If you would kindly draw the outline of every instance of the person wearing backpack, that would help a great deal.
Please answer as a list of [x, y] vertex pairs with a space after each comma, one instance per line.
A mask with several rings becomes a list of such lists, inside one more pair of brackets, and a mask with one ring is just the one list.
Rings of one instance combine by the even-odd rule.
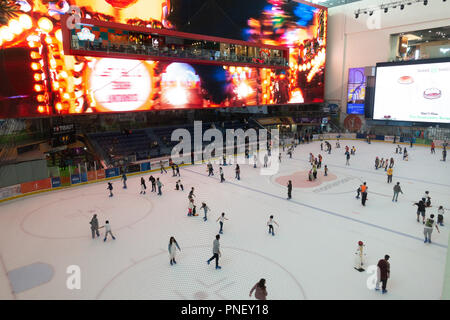
[[440, 233], [439, 229], [433, 218], [434, 218], [434, 214], [431, 214], [429, 218], [428, 217], [424, 227], [424, 234], [425, 238], [424, 243], [431, 243], [431, 235], [433, 230], [433, 226], [435, 226], [438, 232]]

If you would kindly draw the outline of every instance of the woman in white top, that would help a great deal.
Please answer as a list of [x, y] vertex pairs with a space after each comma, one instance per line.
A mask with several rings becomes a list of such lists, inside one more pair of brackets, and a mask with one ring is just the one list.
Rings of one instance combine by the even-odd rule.
[[193, 213], [194, 207], [194, 202], [193, 198], [191, 198], [189, 199], [188, 212], [188, 216], [192, 216], [195, 214]]
[[273, 234], [271, 235], [274, 236], [274, 229], [273, 224], [276, 224], [278, 228], [279, 227], [278, 223], [274, 220], [273, 219], [273, 215], [271, 215], [268, 222], [267, 221], [267, 225], [269, 228], [269, 234]]
[[181, 250], [177, 242], [174, 237], [171, 237], [169, 241], [168, 249], [170, 258], [170, 263], [171, 265], [176, 264], [175, 258], [177, 248], [180, 252]]

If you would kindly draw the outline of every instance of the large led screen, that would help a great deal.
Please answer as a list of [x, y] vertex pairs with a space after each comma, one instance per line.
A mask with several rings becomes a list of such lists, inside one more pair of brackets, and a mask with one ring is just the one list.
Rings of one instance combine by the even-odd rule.
[[[327, 14], [326, 8], [293, 1], [269, 0], [254, 0], [247, 2], [232, 0], [217, 3], [220, 7], [209, 5], [210, 1], [202, 1], [156, 0], [21, 0], [16, 2], [19, 12], [7, 25], [0, 28], [1, 61], [0, 70], [2, 81], [0, 88], [0, 118], [131, 111], [229, 107], [298, 103], [323, 102]], [[82, 16], [86, 18], [158, 28], [166, 28], [180, 31], [290, 47], [289, 69], [276, 69], [202, 65], [196, 65], [184, 63], [86, 57], [64, 55], [60, 22], [61, 16], [73, 11], [71, 5], [80, 8]], [[183, 15], [189, 15], [189, 24], [183, 19]], [[196, 13], [190, 8], [197, 2]]]
[[366, 86], [366, 78], [364, 74], [364, 68], [349, 68], [348, 83], [347, 106], [347, 114], [357, 114], [361, 115], [364, 114], [364, 106]]
[[413, 64], [386, 66], [377, 66], [374, 108], [374, 113], [373, 118], [379, 120], [390, 120], [424, 122], [435, 122], [450, 123], [450, 62], [440, 62], [436, 63]]

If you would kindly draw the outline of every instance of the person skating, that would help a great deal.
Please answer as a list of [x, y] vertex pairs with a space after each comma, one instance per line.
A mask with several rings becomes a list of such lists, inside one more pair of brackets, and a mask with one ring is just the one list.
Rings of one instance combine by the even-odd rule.
[[214, 176], [214, 172], [212, 164], [209, 162], [207, 166], [208, 168], [208, 176]]
[[226, 160], [226, 155], [223, 155], [223, 166], [226, 166], [227, 165]]
[[433, 230], [433, 226], [435, 226], [438, 232], [440, 233], [438, 226], [435, 222], [434, 219], [434, 214], [431, 214], [429, 218], [427, 218], [424, 228], [424, 234], [425, 238], [424, 243], [431, 243], [431, 235]]
[[394, 166], [394, 160], [391, 156], [390, 161], [389, 168], [393, 168]]
[[203, 220], [206, 221], [207, 221], [207, 214], [210, 210], [210, 209], [207, 205], [207, 204], [203, 202], [201, 208], [199, 208], [204, 210], [204, 215]]
[[236, 164], [235, 171], [235, 178], [238, 180], [240, 180], [240, 169], [239, 164]]
[[184, 188], [181, 182], [181, 180], [177, 180], [176, 183], [175, 190], [177, 190], [177, 191], [181, 189], [181, 191], [184, 191]]
[[282, 155], [280, 151], [278, 158], [280, 164], [281, 162]]
[[218, 222], [219, 222], [220, 226], [219, 234], [223, 234], [223, 225], [225, 220], [230, 220], [226, 218], [225, 217], [225, 213], [222, 213], [220, 217], [215, 221]]
[[394, 194], [392, 200], [392, 202], [397, 202], [398, 198], [398, 194], [401, 193], [403, 194], [402, 190], [400, 186], [400, 182], [396, 182], [398, 183], [393, 187]]
[[215, 259], [216, 267], [216, 269], [221, 269], [221, 267], [219, 265], [219, 258], [221, 255], [220, 248], [220, 244], [219, 239], [220, 241], [220, 234], [216, 235], [216, 238], [213, 243], [213, 255], [207, 262], [208, 266], [210, 264], [211, 260]]
[[151, 181], [152, 188], [151, 192], [156, 192], [156, 179], [151, 175], [149, 178], [150, 183]]
[[194, 204], [194, 200], [193, 198], [189, 198], [188, 208], [188, 212], [187, 216], [193, 216], [194, 214], [194, 210], [195, 206]]
[[160, 173], [163, 174], [163, 172], [167, 173], [166, 169], [164, 167], [163, 162], [161, 159], [159, 163], [160, 165]]
[[364, 207], [367, 199], [367, 190], [368, 188], [365, 181], [361, 187], [361, 196], [362, 204]]
[[168, 250], [170, 258], [170, 265], [176, 264], [175, 258], [176, 256], [176, 252], [177, 248], [181, 253], [181, 250], [177, 242], [174, 237], [170, 237], [169, 243], [168, 246]]
[[313, 165], [312, 170], [314, 180], [317, 179], [317, 169], [316, 165]]
[[173, 176], [172, 174], [172, 176], [175, 177], [176, 175], [175, 169], [175, 165], [172, 161], [171, 166]]
[[438, 218], [437, 222], [440, 226], [444, 226], [443, 221], [444, 223], [444, 210], [443, 206], [439, 206], [438, 211]]
[[265, 154], [264, 157], [264, 165], [262, 166], [267, 167], [268, 165], [268, 154]]
[[95, 234], [98, 238], [100, 236], [99, 229], [99, 225], [97, 217], [97, 214], [94, 214], [90, 222], [89, 222], [91, 226], [92, 239], [96, 238], [95, 237]]
[[176, 176], [181, 177], [180, 172], [180, 170], [178, 164], [175, 165], [176, 172]]
[[431, 207], [431, 198], [429, 194], [429, 191], [425, 191], [425, 193], [422, 197], [423, 202], [424, 202], [426, 207]]
[[113, 240], [115, 240], [116, 239], [114, 235], [112, 234], [111, 227], [108, 220], [106, 222], [105, 220], [105, 225], [99, 228], [105, 228], [105, 233], [104, 242], [106, 242], [108, 234], [110, 234]]
[[435, 154], [435, 144], [433, 140], [431, 143], [431, 154]]
[[320, 146], [322, 152], [323, 150], [323, 143], [321, 141]]
[[321, 154], [319, 154], [318, 157], [318, 168], [321, 168], [322, 164], [322, 162], [323, 158]]
[[113, 192], [112, 194], [113, 187], [111, 182], [108, 182], [108, 186], [107, 189], [108, 189], [110, 193], [109, 197], [113, 197]]
[[388, 160], [388, 158], [386, 158], [384, 166], [385, 173], [387, 171], [389, 163]]
[[194, 193], [194, 187], [192, 187], [189, 193], [188, 198], [189, 199], [193, 199], [193, 197], [196, 197]]
[[274, 220], [273, 219], [273, 215], [271, 215], [267, 223], [267, 225], [269, 228], [269, 234], [272, 234], [272, 236], [276, 235], [274, 233], [274, 229], [273, 224], [276, 224], [278, 228], [279, 226], [279, 224]]
[[266, 280], [262, 278], [260, 281], [253, 286], [249, 294], [250, 298], [252, 295], [254, 291], [255, 293], [255, 298], [259, 300], [266, 300], [267, 294], [267, 290], [265, 284]]
[[357, 191], [356, 199], [359, 199], [360, 197], [361, 189], [362, 185], [361, 185], [357, 188], [356, 192]]
[[350, 165], [349, 161], [350, 159], [350, 155], [349, 151], [347, 151], [345, 152], [346, 158], [346, 165]]
[[375, 290], [379, 291], [379, 284], [381, 281], [382, 285], [382, 294], [383, 294], [387, 293], [386, 286], [387, 286], [387, 282], [390, 277], [390, 264], [388, 261], [390, 257], [389, 255], [385, 255], [384, 259], [379, 260], [379, 261], [377, 265], [378, 269], [377, 275], [377, 281]]
[[288, 200], [292, 198], [292, 182], [293, 181], [289, 180], [287, 186]]
[[126, 173], [125, 175], [125, 171], [122, 175], [121, 179], [123, 182], [123, 189], [127, 189], [127, 183], [126, 185], [127, 178]]
[[378, 159], [378, 155], [375, 160], [375, 169], [378, 169], [380, 162], [379, 157]]
[[326, 164], [324, 167], [324, 176], [327, 176], [328, 174], [328, 168]]
[[221, 183], [225, 182], [224, 175], [224, 173], [222, 167], [219, 167], [220, 179], [221, 179], [220, 181]]
[[425, 204], [423, 200], [420, 200], [419, 202], [412, 204], [415, 205], [418, 207], [417, 212], [417, 222], [421, 222], [419, 220], [419, 216], [421, 215], [423, 220], [423, 224], [425, 224], [425, 219], [426, 209]]
[[162, 195], [162, 186], [164, 186], [159, 179], [159, 178], [156, 179], [156, 183], [158, 190], [158, 195]]
[[403, 151], [403, 160], [407, 160], [408, 155], [406, 147], [405, 147]]
[[[390, 167], [387, 171], [387, 183], [392, 183], [393, 171], [392, 167], [391, 169]], [[386, 164], [387, 166], [387, 161]]]
[[141, 189], [140, 194], [146, 194], [146, 186], [145, 181], [143, 177], [141, 177]]
[[360, 241], [358, 243], [357, 249], [355, 253], [355, 267], [354, 267], [357, 271], [362, 272], [366, 270], [362, 267], [366, 264], [365, 263], [364, 243], [361, 241]]
[[252, 167], [256, 168], [257, 166], [257, 157], [256, 153], [254, 153], [253, 158], [254, 162], [254, 166]]
[[445, 147], [442, 152], [443, 159], [441, 160], [445, 162], [446, 160], [446, 158], [447, 152]]

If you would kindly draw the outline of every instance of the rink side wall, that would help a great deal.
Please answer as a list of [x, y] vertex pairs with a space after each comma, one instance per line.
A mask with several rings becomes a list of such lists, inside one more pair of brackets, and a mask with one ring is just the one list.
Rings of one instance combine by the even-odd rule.
[[[59, 190], [92, 183], [103, 182], [111, 180], [120, 179], [122, 174], [121, 168], [111, 168], [72, 174], [70, 177], [51, 177], [35, 181], [31, 181], [2, 188], [0, 188], [0, 203], [3, 202], [55, 190]], [[169, 169], [169, 156], [157, 158], [148, 161], [131, 164], [125, 170], [127, 176], [131, 176], [153, 172], [160, 170], [159, 162], [163, 161], [165, 169]], [[313, 135], [313, 140], [317, 141], [343, 139], [341, 140], [366, 140], [368, 135], [357, 133], [332, 133], [328, 134], [320, 134]], [[395, 136], [369, 135], [370, 140], [381, 142], [393, 143]], [[413, 138], [413, 144], [421, 146], [429, 146], [432, 140], [417, 139]], [[410, 138], [397, 137], [395, 144], [410, 144]], [[434, 140], [436, 147], [440, 148], [444, 142], [440, 140]], [[190, 160], [189, 163], [180, 163], [179, 166], [184, 166], [191, 165]], [[196, 161], [195, 164], [205, 163], [205, 160]], [[185, 156], [184, 160], [190, 159], [190, 156]], [[448, 289], [450, 295], [450, 283]], [[446, 277], [450, 277], [450, 270], [449, 273]], [[213, 158], [210, 160], [217, 160], [217, 158]], [[450, 269], [450, 264], [447, 264], [449, 269]]]

